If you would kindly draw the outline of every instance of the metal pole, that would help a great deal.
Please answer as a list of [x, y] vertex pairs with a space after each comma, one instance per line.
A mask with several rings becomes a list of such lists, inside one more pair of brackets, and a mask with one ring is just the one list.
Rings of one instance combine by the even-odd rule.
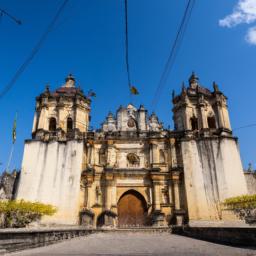
[[13, 154], [14, 148], [14, 144], [13, 142], [10, 153], [9, 158], [6, 169], [6, 170], [8, 173], [9, 169], [11, 162]]

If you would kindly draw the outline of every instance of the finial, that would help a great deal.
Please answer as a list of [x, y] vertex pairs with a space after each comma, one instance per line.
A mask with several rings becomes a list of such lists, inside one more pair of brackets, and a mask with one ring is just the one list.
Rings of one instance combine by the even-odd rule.
[[182, 84], [182, 93], [183, 95], [187, 93], [186, 87], [184, 81]]
[[219, 88], [216, 82], [214, 80], [213, 84], [214, 92], [219, 92]]
[[191, 88], [195, 89], [198, 85], [199, 78], [197, 77], [194, 71], [193, 71], [189, 79], [189, 84]]
[[65, 78], [65, 82], [66, 82], [64, 86], [65, 87], [74, 87], [75, 85], [75, 79], [72, 74], [70, 74]]
[[49, 90], [50, 86], [49, 84], [46, 84], [45, 89], [45, 93], [50, 93], [50, 88]]
[[66, 80], [66, 82], [70, 80], [76, 81], [75, 80], [75, 79], [71, 73], [66, 77], [65, 82]]

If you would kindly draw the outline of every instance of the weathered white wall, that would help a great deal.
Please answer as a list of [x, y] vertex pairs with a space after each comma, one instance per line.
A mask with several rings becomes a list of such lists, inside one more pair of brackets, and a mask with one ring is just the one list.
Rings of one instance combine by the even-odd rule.
[[82, 163], [83, 153], [83, 142], [71, 141], [65, 143], [55, 142], [46, 143], [38, 141], [27, 141], [25, 145], [20, 182], [16, 198], [32, 201], [37, 201], [51, 204], [57, 207], [58, 211], [54, 216], [45, 219], [45, 222], [63, 224], [77, 224], [78, 220], [80, 183]]
[[217, 139], [192, 140], [182, 141], [182, 154], [184, 166], [185, 184], [188, 206], [189, 216], [190, 220], [216, 220], [221, 218], [220, 203], [226, 198], [240, 195], [247, 194], [247, 189], [237, 143], [233, 138], [215, 138]]
[[256, 194], [256, 177], [255, 172], [248, 172], [244, 173], [247, 185], [248, 191], [248, 193], [252, 195], [255, 194]]

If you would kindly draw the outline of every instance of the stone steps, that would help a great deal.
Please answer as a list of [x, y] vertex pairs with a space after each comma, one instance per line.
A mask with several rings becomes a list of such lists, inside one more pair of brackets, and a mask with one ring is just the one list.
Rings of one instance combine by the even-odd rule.
[[103, 231], [116, 232], [130, 232], [147, 233], [171, 233], [171, 229], [168, 227], [129, 227], [125, 228], [121, 228], [105, 230], [103, 228]]

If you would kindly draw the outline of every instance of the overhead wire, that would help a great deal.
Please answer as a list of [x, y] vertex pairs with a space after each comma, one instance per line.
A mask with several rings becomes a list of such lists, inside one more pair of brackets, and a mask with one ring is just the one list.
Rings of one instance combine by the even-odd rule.
[[131, 91], [131, 78], [130, 73], [129, 56], [129, 46], [128, 29], [128, 4], [127, 0], [124, 0], [125, 10], [125, 54], [126, 68], [127, 78], [129, 92], [130, 98], [130, 101], [132, 96]]
[[6, 11], [0, 8], [0, 14], [1, 16], [6, 15], [7, 16], [12, 20], [19, 25], [23, 24], [22, 23], [21, 20], [18, 19]]
[[233, 131], [235, 131], [247, 128], [256, 127], [256, 123], [252, 123], [254, 124], [249, 124], [244, 126], [238, 127], [233, 129]]
[[29, 55], [18, 69], [11, 80], [10, 81], [3, 89], [0, 93], [0, 99], [13, 87], [15, 83], [23, 72], [24, 72], [35, 56], [38, 53], [42, 46], [48, 35], [51, 31], [56, 23], [59, 17], [67, 4], [69, 0], [64, 0], [63, 2], [57, 11], [57, 12], [50, 23], [45, 31], [42, 35], [39, 40], [34, 47]]
[[173, 66], [177, 54], [180, 47], [187, 27], [195, 4], [195, 0], [188, 0], [184, 13], [175, 38], [173, 45], [172, 45], [170, 53], [166, 62], [160, 79], [152, 101], [152, 109], [154, 110], [155, 106], [156, 107], [163, 89], [164, 87], [169, 74]]

